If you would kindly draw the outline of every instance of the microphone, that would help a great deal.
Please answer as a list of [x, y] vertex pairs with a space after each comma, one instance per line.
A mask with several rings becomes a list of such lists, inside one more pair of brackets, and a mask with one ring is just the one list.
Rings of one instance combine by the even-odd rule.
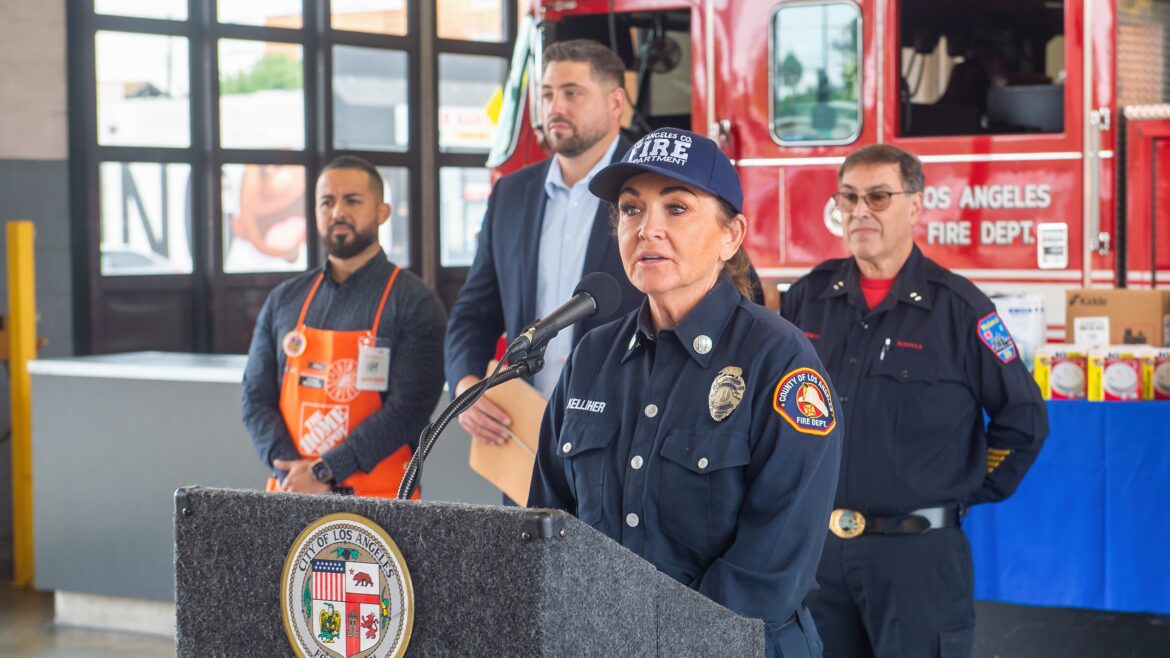
[[544, 345], [562, 330], [586, 318], [596, 316], [604, 318], [612, 314], [618, 307], [621, 299], [621, 290], [616, 280], [611, 276], [603, 272], [594, 272], [585, 276], [576, 287], [571, 298], [544, 318], [536, 320], [525, 328], [509, 347], [508, 353], [527, 351]]

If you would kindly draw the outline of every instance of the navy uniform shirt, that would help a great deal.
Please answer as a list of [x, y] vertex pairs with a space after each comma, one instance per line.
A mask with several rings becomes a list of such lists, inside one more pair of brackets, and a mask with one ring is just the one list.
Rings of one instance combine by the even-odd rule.
[[[885, 300], [869, 311], [859, 285], [860, 273], [853, 258], [826, 261], [792, 286], [782, 297], [782, 315], [801, 328], [816, 348], [840, 394], [846, 434], [836, 506], [882, 515], [897, 515], [932, 506], [997, 501], [1011, 495], [1034, 460], [1048, 432], [1046, 406], [992, 302], [970, 282], [929, 260], [915, 246]], [[989, 451], [992, 465], [1000, 464], [989, 473]]]
[[[528, 505], [566, 510], [655, 565], [661, 571], [742, 615], [763, 619], [772, 630], [792, 618], [813, 584], [837, 479], [842, 431], [836, 397], [824, 379], [821, 362], [801, 332], [776, 314], [743, 298], [724, 276], [676, 328], [653, 333], [646, 301], [640, 309], [584, 335], [548, 404]], [[716, 406], [708, 402], [716, 378], [724, 392]], [[713, 419], [712, 408], [728, 414], [720, 421]], [[731, 402], [742, 383], [742, 402]]]

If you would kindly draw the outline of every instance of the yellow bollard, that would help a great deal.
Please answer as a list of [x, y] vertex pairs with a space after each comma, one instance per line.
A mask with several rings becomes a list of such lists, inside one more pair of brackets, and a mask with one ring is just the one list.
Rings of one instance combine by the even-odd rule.
[[33, 507], [32, 488], [30, 380], [27, 363], [36, 356], [36, 322], [34, 252], [35, 228], [32, 221], [23, 220], [8, 222], [6, 228], [8, 265], [8, 347], [10, 378], [10, 391], [14, 547], [14, 586], [32, 586], [34, 577]]

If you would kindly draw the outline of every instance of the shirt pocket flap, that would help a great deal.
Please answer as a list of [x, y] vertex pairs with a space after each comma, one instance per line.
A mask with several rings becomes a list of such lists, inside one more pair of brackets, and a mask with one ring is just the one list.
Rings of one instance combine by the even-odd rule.
[[608, 421], [583, 415], [573, 414], [565, 418], [559, 438], [557, 453], [563, 458], [572, 458], [584, 452], [605, 448], [610, 444], [616, 434], [617, 428], [616, 422]]
[[747, 432], [741, 430], [727, 429], [719, 429], [708, 432], [700, 432], [676, 429], [669, 432], [659, 453], [663, 458], [698, 474], [706, 474], [718, 470], [742, 466], [749, 463], [751, 458]]
[[899, 382], [933, 382], [937, 380], [938, 372], [938, 360], [930, 355], [920, 352], [905, 350], [895, 350], [888, 353], [884, 359], [875, 360], [871, 368], [871, 374], [884, 376]]

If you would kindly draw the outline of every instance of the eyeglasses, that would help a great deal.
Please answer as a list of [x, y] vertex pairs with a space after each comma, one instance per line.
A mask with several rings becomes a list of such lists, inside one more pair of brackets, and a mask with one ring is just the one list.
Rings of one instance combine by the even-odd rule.
[[860, 199], [864, 199], [866, 206], [873, 211], [882, 211], [889, 207], [893, 194], [911, 194], [911, 192], [903, 191], [874, 191], [861, 195], [849, 192], [840, 192], [833, 195], [833, 199], [837, 207], [844, 212], [852, 212]]

